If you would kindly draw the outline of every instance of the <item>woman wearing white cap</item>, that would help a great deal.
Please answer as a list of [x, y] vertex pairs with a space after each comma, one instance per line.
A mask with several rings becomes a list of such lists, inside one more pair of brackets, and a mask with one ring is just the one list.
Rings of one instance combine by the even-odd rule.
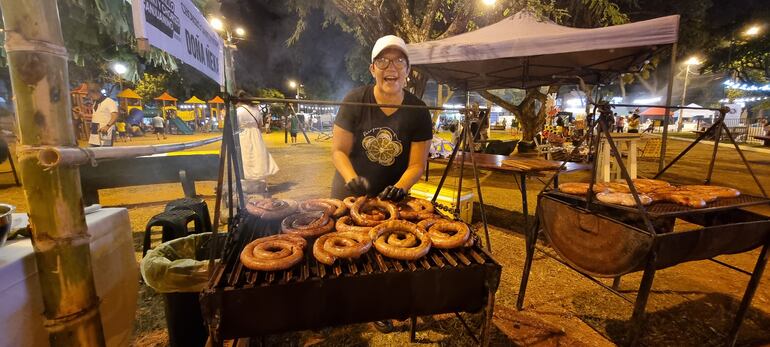
[[[427, 109], [354, 106], [343, 105], [338, 112], [333, 130], [332, 156], [336, 171], [332, 184], [332, 197], [341, 199], [353, 195], [377, 195], [382, 199], [397, 201], [403, 199], [408, 191], [420, 178], [424, 171], [432, 133], [432, 124], [430, 114]], [[372, 49], [370, 71], [376, 84], [357, 88], [349, 92], [344, 99], [345, 102], [354, 102], [399, 105], [426, 105], [418, 97], [404, 89], [410, 68], [405, 42], [399, 37], [390, 35], [379, 38]]]

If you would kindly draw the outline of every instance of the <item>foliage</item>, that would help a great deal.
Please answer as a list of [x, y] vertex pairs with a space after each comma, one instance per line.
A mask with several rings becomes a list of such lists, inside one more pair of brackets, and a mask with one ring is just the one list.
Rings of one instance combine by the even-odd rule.
[[285, 96], [282, 92], [277, 89], [273, 88], [261, 88], [257, 89], [255, 94], [257, 97], [270, 98], [276, 98], [281, 99], [285, 98]]
[[[368, 50], [379, 37], [393, 33], [411, 43], [439, 39], [476, 29], [495, 22], [523, 10], [529, 11], [538, 17], [577, 27], [594, 27], [627, 23], [629, 19], [615, 2], [608, 0], [512, 0], [502, 1], [492, 8], [478, 6], [479, 1], [439, 0], [412, 1], [404, 0], [387, 1], [373, 0], [334, 0], [327, 2], [315, 0], [293, 0], [288, 3], [300, 16], [294, 32], [287, 44], [295, 43], [303, 31], [307, 30], [307, 19], [312, 10], [319, 9], [325, 13], [326, 25], [336, 25], [355, 36], [361, 46], [346, 57], [351, 76], [356, 79], [369, 81], [371, 77], [360, 69], [350, 69], [351, 66], [363, 67], [368, 65]], [[524, 128], [525, 140], [529, 140], [542, 124], [544, 117], [543, 107], [537, 107], [538, 102], [544, 102], [546, 93], [557, 88], [547, 88], [542, 92], [538, 89], [526, 90], [520, 103], [515, 105], [497, 96], [493, 101], [519, 115]], [[421, 95], [426, 83], [425, 76], [413, 73], [411, 84], [416, 94]]]
[[[285, 104], [281, 103], [276, 103], [274, 104], [260, 104], [260, 108], [263, 114], [271, 114], [284, 115], [285, 109]], [[285, 95], [280, 91], [274, 88], [260, 88], [256, 90], [255, 96], [259, 97], [268, 98], [273, 98], [284, 99]]]
[[[746, 83], [767, 83], [770, 79], [770, 8], [765, 0], [736, 0], [731, 2], [729, 6], [714, 6], [709, 9], [704, 19], [709, 24], [707, 28], [707, 38], [702, 46], [705, 51], [705, 62], [700, 66], [703, 72], [727, 72], [739, 80]], [[759, 35], [753, 36], [746, 35], [746, 30], [752, 25], [761, 25]]]
[[135, 90], [142, 98], [143, 102], [146, 104], [153, 101], [157, 97], [167, 90], [167, 86], [169, 78], [168, 74], [160, 73], [154, 74], [144, 73], [142, 77], [136, 85]]

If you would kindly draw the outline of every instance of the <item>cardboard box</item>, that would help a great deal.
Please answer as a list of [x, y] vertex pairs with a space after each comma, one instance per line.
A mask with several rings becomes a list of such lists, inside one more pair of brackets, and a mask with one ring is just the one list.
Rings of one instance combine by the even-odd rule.
[[[460, 206], [460, 218], [467, 223], [471, 223], [473, 210], [473, 191], [469, 188], [463, 188], [462, 191]], [[431, 201], [434, 196], [437, 186], [426, 182], [419, 182], [410, 189], [410, 195], [417, 198], [420, 198]], [[444, 206], [448, 206], [454, 209], [457, 198], [457, 191], [455, 187], [444, 184], [442, 187], [440, 194], [436, 201]], [[436, 211], [446, 216], [451, 217], [451, 213], [443, 210], [438, 210]]]

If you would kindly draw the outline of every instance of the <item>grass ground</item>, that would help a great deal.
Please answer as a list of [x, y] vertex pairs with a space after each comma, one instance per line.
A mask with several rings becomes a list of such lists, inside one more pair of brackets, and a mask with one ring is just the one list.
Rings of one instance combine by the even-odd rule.
[[[514, 177], [499, 173], [481, 172], [481, 188], [492, 226], [490, 236], [496, 260], [503, 265], [503, 274], [496, 298], [492, 345], [524, 345], [545, 346], [568, 345], [607, 346], [623, 342], [631, 312], [630, 305], [545, 255], [554, 255], [554, 250], [542, 245], [535, 257], [524, 311], [514, 310], [524, 258], [522, 203]], [[707, 261], [697, 261], [683, 264], [657, 272], [648, 306], [649, 320], [643, 340], [644, 345], [689, 346], [721, 345], [720, 337], [726, 335], [748, 280], [747, 276]], [[272, 133], [264, 137], [281, 171], [269, 179], [269, 188], [276, 197], [297, 199], [328, 196], [333, 169], [329, 156], [331, 142], [310, 134], [311, 142], [292, 145], [283, 143], [283, 133]], [[272, 345], [303, 346], [400, 346], [409, 344], [407, 322], [397, 322], [397, 333], [379, 334], [367, 324], [352, 325], [316, 332], [302, 332], [271, 336], [268, 341]], [[167, 202], [183, 195], [180, 184], [155, 185], [102, 190], [100, 194], [102, 205], [128, 207], [137, 253], [141, 246], [140, 239], [149, 217], [162, 211]], [[161, 297], [142, 284], [135, 328], [134, 346], [165, 346], [167, 342]], [[770, 343], [770, 272], [765, 272], [738, 339], [738, 345], [752, 346]], [[421, 318], [417, 336], [422, 346], [466, 346], [472, 342], [453, 315]], [[760, 194], [734, 150], [720, 148], [713, 184], [733, 186], [747, 193]], [[713, 147], [699, 144], [681, 163], [673, 167], [663, 178], [678, 183], [696, 183], [704, 178]], [[12, 186], [11, 174], [0, 173], [0, 200], [16, 205], [19, 211], [27, 210], [22, 189]], [[763, 153], [745, 152], [746, 156], [765, 187], [770, 187], [770, 157]], [[747, 270], [752, 270], [758, 254], [757, 249], [741, 254], [720, 256], [718, 259]], [[129, 145], [180, 142], [203, 138], [210, 135], [171, 135], [168, 140], [159, 141], [152, 137], [134, 139]], [[640, 272], [624, 276], [620, 289], [633, 299], [641, 277]], [[214, 182], [199, 182], [196, 189], [214, 210]], [[538, 192], [544, 186], [538, 179], [528, 181], [529, 205], [536, 206]], [[656, 172], [657, 162], [641, 162], [640, 175], [649, 177]], [[671, 141], [667, 155], [669, 160], [688, 144], [682, 141]], [[587, 180], [588, 175], [585, 171], [563, 175], [562, 182]], [[436, 183], [444, 167], [433, 164], [430, 169], [430, 181]], [[456, 185], [459, 174], [451, 170], [448, 183]], [[492, 138], [508, 139], [512, 135], [494, 131]], [[478, 315], [467, 315], [475, 326], [479, 325]], [[473, 180], [468, 179], [462, 184], [476, 189]], [[208, 145], [203, 149], [219, 149], [217, 144]], [[6, 164], [0, 164], [0, 172], [10, 169]], [[770, 210], [759, 211], [770, 215]]]

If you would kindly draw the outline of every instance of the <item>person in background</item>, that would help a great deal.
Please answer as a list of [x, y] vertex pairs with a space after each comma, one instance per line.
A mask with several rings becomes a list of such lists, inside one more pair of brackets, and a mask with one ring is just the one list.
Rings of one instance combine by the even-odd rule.
[[639, 131], [639, 126], [640, 122], [639, 120], [640, 116], [637, 114], [633, 114], [629, 120], [628, 121], [628, 133], [638, 133]]
[[295, 115], [290, 117], [290, 132], [291, 142], [292, 144], [296, 144], [297, 140], [297, 134], [300, 120], [298, 119], [299, 115]]
[[118, 107], [116, 102], [102, 93], [102, 84], [95, 82], [90, 82], [88, 85], [88, 95], [93, 102], [93, 107], [94, 111], [92, 116], [88, 142], [90, 146], [99, 147], [107, 147], [113, 145], [114, 131], [118, 116]]
[[615, 132], [617, 132], [622, 133], [624, 130], [625, 121], [624, 117], [620, 116], [619, 117], [617, 113], [614, 113], [613, 115], [615, 119]]
[[[268, 150], [262, 137], [261, 130], [263, 119], [260, 109], [247, 102], [239, 101], [236, 110], [236, 114], [241, 132], [238, 136], [240, 145], [242, 160], [244, 188], [250, 193], [266, 192], [267, 186], [266, 181], [267, 177], [277, 173], [279, 169], [277, 164]], [[239, 91], [238, 95], [241, 100], [248, 99], [249, 95], [244, 91]], [[260, 182], [264, 185], [260, 188]]]
[[157, 139], [160, 140], [160, 136], [162, 135], [164, 140], [165, 139], [167, 138], [165, 134], [165, 123], [163, 117], [162, 118], [160, 114], [157, 114], [156, 116], [152, 118], [152, 123]]
[[117, 131], [118, 135], [118, 138], [124, 140], [122, 141], [126, 142], [131, 140], [130, 136], [127, 131], [127, 125], [125, 121], [123, 120], [119, 120], [116, 124]]

